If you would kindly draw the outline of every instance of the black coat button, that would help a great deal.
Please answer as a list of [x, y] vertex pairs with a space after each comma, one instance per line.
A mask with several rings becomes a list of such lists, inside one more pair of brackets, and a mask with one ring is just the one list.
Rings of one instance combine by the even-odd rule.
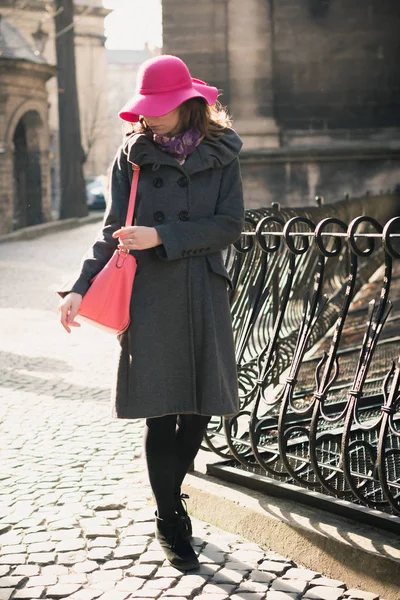
[[161, 188], [163, 185], [163, 179], [160, 177], [158, 177], [153, 180], [153, 186], [157, 188]]
[[187, 221], [189, 218], [189, 212], [186, 210], [181, 210], [179, 214], [179, 219], [183, 221]]
[[155, 221], [160, 222], [164, 221], [165, 217], [164, 213], [161, 211], [156, 211], [153, 216], [154, 216]]
[[179, 186], [183, 188], [187, 187], [189, 185], [189, 181], [187, 177], [181, 177], [178, 181]]

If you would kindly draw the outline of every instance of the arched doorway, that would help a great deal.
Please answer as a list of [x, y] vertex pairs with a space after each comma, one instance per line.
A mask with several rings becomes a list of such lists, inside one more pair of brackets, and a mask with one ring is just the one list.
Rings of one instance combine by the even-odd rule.
[[43, 222], [42, 205], [42, 180], [39, 135], [42, 124], [39, 114], [35, 111], [28, 111], [19, 121], [15, 129], [13, 140], [14, 151], [13, 156], [14, 196], [13, 230]]

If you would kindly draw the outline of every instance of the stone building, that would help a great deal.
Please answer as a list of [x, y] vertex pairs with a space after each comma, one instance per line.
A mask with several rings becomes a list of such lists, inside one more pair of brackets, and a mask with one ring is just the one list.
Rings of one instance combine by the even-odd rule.
[[48, 122], [48, 98], [46, 82], [55, 75], [56, 69], [34, 53], [20, 32], [4, 19], [0, 17], [0, 78], [1, 82], [0, 109], [0, 235], [21, 227], [38, 224], [51, 218], [51, 196], [49, 151], [50, 143], [50, 132]]
[[[75, 17], [74, 21], [77, 82], [81, 122], [82, 143], [87, 156], [84, 166], [85, 178], [90, 179], [105, 172], [109, 163], [109, 138], [110, 126], [108, 112], [107, 87], [107, 63], [104, 32], [104, 18], [110, 11], [102, 6], [102, 0], [75, 0]], [[24, 46], [29, 48], [35, 65], [56, 64], [55, 35], [53, 16], [53, 5], [45, 0], [26, 0], [19, 2], [8, 0], [0, 0], [0, 10], [3, 17], [25, 40]], [[58, 142], [58, 100], [57, 77], [50, 77], [46, 83], [42, 82], [40, 91], [36, 89], [36, 84], [31, 80], [27, 86], [22, 86], [26, 93], [33, 96], [47, 92], [46, 100], [49, 129], [42, 152], [47, 152], [50, 160], [50, 182], [46, 188], [51, 195], [51, 208], [43, 212], [42, 219], [57, 218], [59, 209]], [[47, 40], [42, 51], [33, 52], [34, 42], [31, 36], [38, 31], [43, 31]], [[6, 123], [9, 116], [1, 111], [1, 117]], [[0, 217], [3, 224], [2, 231], [6, 230], [1, 208]], [[7, 182], [9, 186], [12, 179], [10, 173]], [[24, 226], [15, 222], [13, 228]], [[12, 64], [7, 62], [9, 75]], [[4, 193], [13, 194], [10, 188]], [[43, 201], [46, 206], [48, 201], [46, 196]], [[19, 71], [13, 75], [18, 76]]]
[[311, 203], [316, 195], [322, 195], [331, 202], [347, 194], [356, 196], [394, 188], [400, 184], [400, 36], [400, 5], [398, 0], [211, 0], [193, 1], [163, 0], [163, 52], [176, 54], [186, 61], [195, 76], [203, 79], [223, 90], [221, 99], [229, 108], [244, 143], [242, 162], [247, 204], [253, 206], [268, 205], [273, 201], [294, 205]]

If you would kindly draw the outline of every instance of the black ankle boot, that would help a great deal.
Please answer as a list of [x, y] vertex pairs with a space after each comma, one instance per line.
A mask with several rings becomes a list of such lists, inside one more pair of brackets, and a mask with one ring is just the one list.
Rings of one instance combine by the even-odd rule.
[[199, 567], [199, 563], [196, 555], [192, 547], [183, 534], [182, 520], [177, 516], [172, 520], [167, 520], [156, 517], [156, 537], [162, 548], [170, 565], [181, 570], [191, 570]]
[[181, 494], [175, 496], [176, 502], [176, 511], [181, 520], [182, 524], [182, 534], [185, 539], [189, 540], [192, 536], [192, 525], [190, 517], [189, 517], [186, 503], [186, 499], [189, 499], [189, 496], [186, 494]]

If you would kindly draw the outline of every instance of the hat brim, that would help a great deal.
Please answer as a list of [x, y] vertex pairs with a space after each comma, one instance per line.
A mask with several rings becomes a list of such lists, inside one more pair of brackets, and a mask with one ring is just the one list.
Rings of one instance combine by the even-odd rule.
[[186, 88], [173, 91], [145, 95], [141, 94], [137, 94], [127, 102], [118, 114], [121, 119], [133, 123], [139, 121], [140, 115], [147, 117], [160, 117], [170, 112], [189, 99], [199, 97], [203, 98], [210, 106], [216, 103], [218, 95], [218, 89], [212, 86], [208, 86], [199, 80], [193, 79], [191, 87]]

